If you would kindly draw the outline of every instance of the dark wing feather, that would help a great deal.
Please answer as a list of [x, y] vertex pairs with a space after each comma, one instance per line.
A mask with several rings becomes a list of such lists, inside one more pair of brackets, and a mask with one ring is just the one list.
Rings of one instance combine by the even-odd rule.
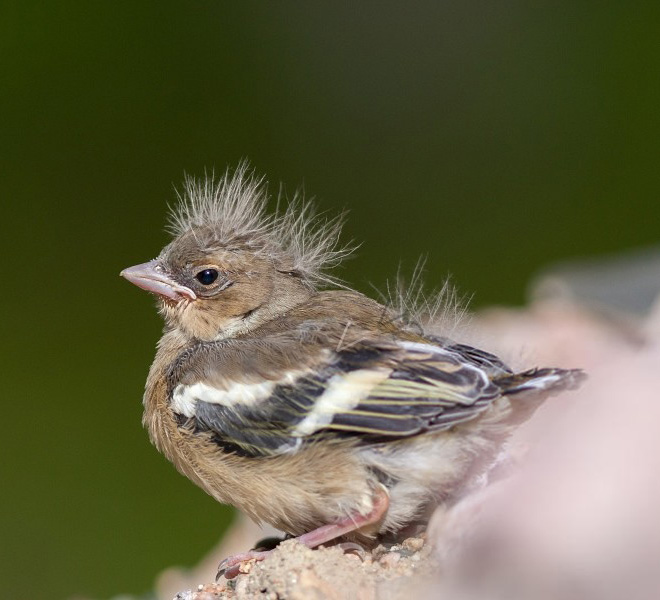
[[[299, 377], [294, 382], [275, 385], [269, 397], [258, 403], [225, 405], [198, 400], [193, 418], [182, 419], [182, 426], [192, 428], [197, 432], [210, 432], [215, 442], [226, 451], [248, 456], [269, 456], [295, 451], [306, 444], [324, 438], [350, 438], [357, 444], [372, 444], [449, 428], [479, 415], [501, 392], [477, 361], [466, 358], [457, 350], [426, 344], [407, 343], [363, 343], [331, 354], [326, 365]], [[352, 378], [360, 381], [366, 373], [367, 386], [351, 384]], [[335, 399], [328, 403], [329, 392], [334, 393]]]
[[393, 358], [395, 366], [388, 378], [374, 387], [366, 398], [362, 399], [355, 407], [337, 413], [327, 428], [331, 430], [360, 433], [364, 443], [379, 439], [411, 436], [432, 430], [446, 429], [476, 416], [501, 394], [499, 388], [491, 382], [486, 373], [475, 365], [465, 361], [460, 354], [451, 350], [424, 344], [403, 343]]

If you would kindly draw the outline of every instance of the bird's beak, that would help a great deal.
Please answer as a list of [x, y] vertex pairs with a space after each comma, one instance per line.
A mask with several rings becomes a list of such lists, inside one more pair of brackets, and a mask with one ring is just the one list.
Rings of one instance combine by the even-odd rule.
[[183, 299], [190, 300], [196, 300], [197, 297], [193, 290], [187, 287], [176, 283], [172, 278], [168, 276], [158, 260], [152, 260], [152, 261], [125, 269], [119, 274], [130, 282], [141, 288], [150, 292], [178, 302]]

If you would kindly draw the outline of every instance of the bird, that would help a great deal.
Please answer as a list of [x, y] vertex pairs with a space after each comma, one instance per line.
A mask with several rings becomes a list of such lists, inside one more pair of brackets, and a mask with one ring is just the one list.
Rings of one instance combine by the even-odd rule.
[[[536, 368], [515, 372], [495, 355], [439, 334], [438, 315], [452, 304], [446, 293], [437, 303], [405, 286], [386, 300], [375, 300], [349, 287], [332, 273], [354, 249], [339, 243], [344, 214], [328, 219], [298, 195], [285, 207], [268, 212], [270, 198], [266, 182], [244, 163], [220, 177], [186, 178], [176, 206], [170, 212], [168, 229], [173, 238], [153, 260], [122, 270], [123, 278], [154, 295], [165, 324], [145, 385], [143, 423], [153, 444], [180, 472], [222, 504], [233, 505], [258, 523], [267, 523], [311, 548], [330, 543], [366, 543], [399, 536], [413, 526], [423, 525], [434, 505], [455, 502], [469, 481], [484, 472], [514, 429], [529, 417], [548, 396], [577, 387], [585, 375], [580, 369]], [[254, 549], [223, 560], [217, 576], [235, 577], [246, 560], [264, 560], [272, 549]]]

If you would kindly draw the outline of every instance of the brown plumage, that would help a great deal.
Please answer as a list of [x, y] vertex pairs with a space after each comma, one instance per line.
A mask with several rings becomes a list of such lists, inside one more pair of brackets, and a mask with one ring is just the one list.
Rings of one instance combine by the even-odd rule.
[[[181, 205], [172, 220], [175, 238], [154, 261], [121, 272], [128, 280], [156, 294], [166, 327], [146, 384], [144, 422], [156, 447], [185, 475], [220, 502], [235, 505], [256, 521], [264, 521], [312, 546], [343, 536], [363, 540], [375, 536], [392, 535], [422, 518], [433, 503], [453, 500], [467, 481], [488, 463], [516, 423], [526, 418], [546, 395], [577, 385], [581, 372], [545, 368], [515, 374], [493, 355], [431, 335], [401, 312], [346, 288], [322, 291], [318, 287], [337, 283], [327, 272], [346, 252], [336, 247], [340, 221], [318, 222], [307, 205], [295, 203], [281, 215], [268, 216], [265, 210], [266, 195], [262, 184], [241, 169], [217, 183], [189, 181]], [[221, 567], [231, 576], [242, 559], [264, 556], [253, 553], [228, 559]]]

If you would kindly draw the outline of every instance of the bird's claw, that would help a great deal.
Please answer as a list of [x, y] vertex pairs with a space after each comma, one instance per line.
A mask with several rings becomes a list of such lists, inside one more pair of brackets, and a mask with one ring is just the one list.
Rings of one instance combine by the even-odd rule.
[[264, 551], [259, 551], [253, 550], [248, 552], [235, 555], [229, 557], [220, 562], [216, 576], [216, 582], [223, 576], [227, 579], [232, 579], [241, 573], [241, 568], [243, 564], [249, 561], [259, 561], [263, 560], [272, 553], [272, 550]]
[[348, 554], [354, 554], [358, 556], [363, 559], [366, 552], [365, 548], [361, 545], [354, 542], [343, 542], [334, 545], [339, 548], [345, 553]]

